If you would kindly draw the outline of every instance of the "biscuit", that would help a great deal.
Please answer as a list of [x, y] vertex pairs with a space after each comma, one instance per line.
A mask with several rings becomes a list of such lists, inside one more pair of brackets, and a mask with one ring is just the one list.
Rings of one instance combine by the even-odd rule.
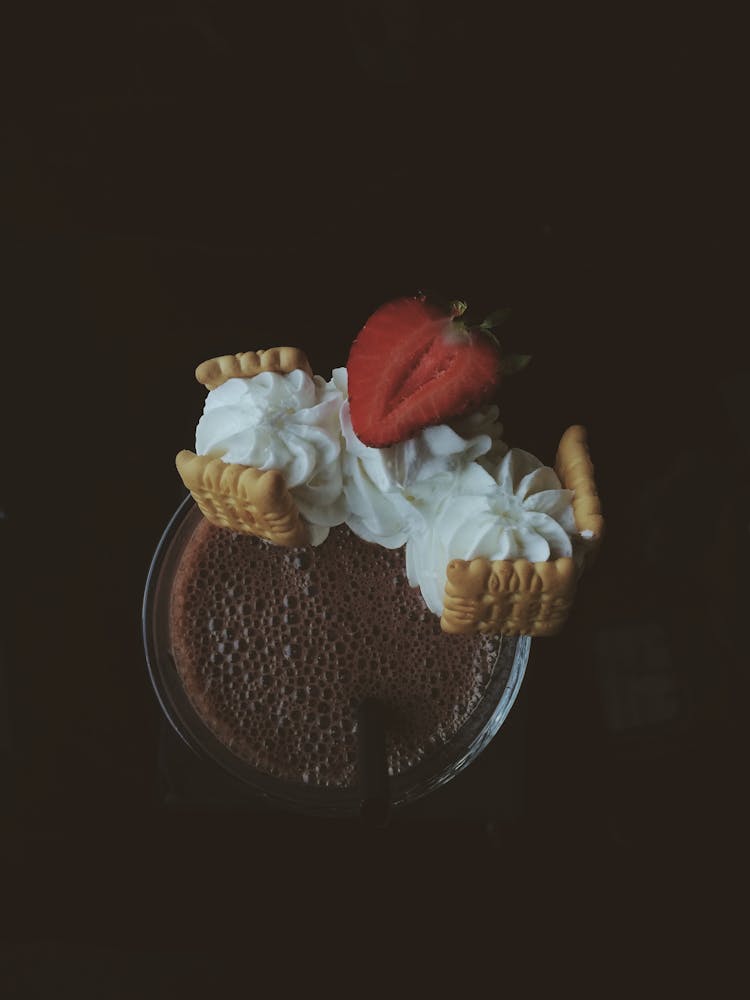
[[467, 634], [475, 632], [508, 635], [550, 636], [558, 633], [566, 621], [574, 601], [578, 577], [600, 544], [604, 529], [604, 520], [594, 478], [594, 468], [589, 454], [585, 428], [574, 424], [563, 433], [557, 453], [556, 470], [564, 488], [576, 491], [572, 504], [577, 530], [592, 533], [585, 540], [584, 562], [579, 566], [571, 557], [535, 563], [525, 559], [490, 561], [484, 557], [467, 560], [454, 559], [447, 566], [441, 627], [446, 633]]
[[280, 347], [267, 350], [252, 351], [218, 357], [202, 362], [197, 368], [195, 373], [196, 379], [211, 391], [231, 378], [244, 377], [252, 377], [263, 372], [268, 371], [285, 374], [300, 368], [312, 377], [313, 373], [309, 362], [304, 352], [298, 348], [288, 347]]
[[588, 450], [586, 429], [580, 425], [573, 425], [566, 430], [561, 439], [557, 453], [555, 469], [564, 488], [575, 491], [572, 504], [576, 526], [579, 532], [587, 531], [592, 533], [591, 541], [600, 542], [604, 531], [604, 521], [601, 504], [594, 477], [594, 467]]
[[576, 571], [573, 559], [569, 558], [533, 563], [526, 559], [490, 561], [484, 557], [470, 560], [453, 560], [448, 564], [441, 628], [446, 632], [463, 634], [478, 632], [491, 634], [547, 636], [555, 634], [564, 624], [573, 602], [576, 586]]
[[[201, 456], [184, 449], [176, 457], [176, 466], [184, 484], [190, 492], [204, 516], [215, 526], [258, 536], [280, 546], [291, 547], [306, 545], [309, 541], [309, 532], [286, 485], [282, 472], [278, 470], [259, 470], [248, 466], [225, 462], [217, 456]], [[230, 379], [238, 377], [250, 378], [267, 370], [284, 374], [300, 368], [312, 377], [311, 367], [304, 351], [291, 347], [281, 347], [218, 357], [202, 362], [195, 371], [196, 379], [211, 391]]]
[[306, 545], [309, 540], [308, 530], [286, 485], [282, 472], [278, 470], [259, 470], [245, 465], [225, 463], [220, 457], [200, 456], [184, 449], [176, 457], [177, 470], [204, 516], [215, 526], [258, 536], [280, 546], [293, 547]]

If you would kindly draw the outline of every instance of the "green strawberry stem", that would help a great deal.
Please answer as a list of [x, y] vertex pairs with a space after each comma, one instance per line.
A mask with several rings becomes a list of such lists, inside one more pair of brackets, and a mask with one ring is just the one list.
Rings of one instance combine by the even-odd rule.
[[[494, 331], [506, 323], [511, 315], [512, 309], [508, 307], [500, 308], [491, 313], [475, 327], [464, 318], [468, 308], [467, 302], [463, 300], [451, 300], [447, 307], [452, 321], [455, 325], [454, 331], [469, 337], [472, 328], [480, 330], [487, 338], [493, 342], [498, 351], [502, 353], [501, 344]], [[515, 374], [527, 367], [531, 360], [531, 355], [510, 354], [502, 357], [501, 364], [503, 375], [507, 376]], [[429, 296], [425, 293], [420, 293], [420, 298], [424, 300], [428, 298], [436, 299], [434, 293]]]
[[[500, 342], [494, 331], [507, 322], [512, 312], [511, 308], [506, 307], [494, 311], [481, 322], [477, 327], [487, 338], [493, 342], [498, 351], [502, 354], [502, 350]], [[463, 318], [468, 307], [466, 302], [462, 300], [454, 300], [448, 305], [451, 318], [461, 332], [468, 336], [473, 326]], [[512, 354], [502, 357], [501, 364], [503, 375], [507, 376], [515, 374], [527, 367], [531, 360], [531, 355]]]

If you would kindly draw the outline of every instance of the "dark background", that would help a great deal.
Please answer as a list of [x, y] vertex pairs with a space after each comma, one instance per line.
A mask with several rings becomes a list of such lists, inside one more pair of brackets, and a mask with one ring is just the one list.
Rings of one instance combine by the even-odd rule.
[[[4, 574], [7, 590], [0, 714], [8, 975], [17, 995], [53, 996], [52, 980], [103, 996], [160, 995], [181, 977], [206, 983], [234, 955], [263, 966], [290, 942], [311, 948], [310, 927], [336, 928], [338, 947], [382, 973], [399, 951], [413, 951], [427, 908], [448, 938], [493, 906], [480, 928], [492, 931], [512, 914], [522, 928], [570, 930], [569, 906], [582, 900], [609, 948], [680, 941], [681, 968], [690, 965], [689, 935], [715, 932], [729, 955], [735, 945], [723, 917], [741, 883], [744, 727], [748, 691], [740, 625], [747, 600], [748, 369], [737, 296], [744, 229], [737, 192], [740, 147], [736, 97], [743, 85], [735, 25], [682, 10], [678, 18], [609, 11], [520, 13], [512, 6], [354, 0], [348, 4], [266, 5], [159, 0], [151, 3], [27, 6], [4, 30], [5, 397]], [[497, 830], [459, 813], [372, 831], [326, 821], [165, 806], [156, 767], [160, 715], [146, 675], [139, 633], [140, 599], [151, 554], [182, 493], [173, 454], [191, 444], [203, 397], [192, 371], [206, 357], [277, 343], [301, 345], [321, 375], [344, 363], [350, 341], [374, 307], [391, 297], [424, 288], [467, 299], [478, 314], [511, 305], [506, 346], [534, 356], [531, 367], [506, 386], [502, 408], [507, 440], [551, 462], [561, 432], [573, 421], [587, 425], [608, 527], [606, 543], [563, 635], [534, 643], [526, 681], [524, 805], [512, 829]]]

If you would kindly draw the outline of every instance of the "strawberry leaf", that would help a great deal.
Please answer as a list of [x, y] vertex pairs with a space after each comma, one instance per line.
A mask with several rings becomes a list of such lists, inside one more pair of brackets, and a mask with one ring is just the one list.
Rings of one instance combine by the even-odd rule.
[[506, 322], [510, 316], [512, 311], [510, 308], [503, 308], [495, 311], [488, 316], [479, 324], [479, 328], [484, 331], [488, 332], [498, 328]]
[[513, 354], [507, 356], [502, 359], [502, 370], [504, 375], [513, 375], [527, 367], [532, 359], [531, 355], [523, 355]]

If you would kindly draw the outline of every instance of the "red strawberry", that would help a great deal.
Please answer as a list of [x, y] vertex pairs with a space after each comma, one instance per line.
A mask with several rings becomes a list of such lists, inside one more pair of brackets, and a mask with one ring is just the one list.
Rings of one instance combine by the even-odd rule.
[[445, 422], [477, 408], [493, 394], [500, 382], [501, 364], [497, 343], [483, 329], [468, 327], [461, 318], [466, 308], [465, 303], [456, 303], [448, 310], [429, 303], [422, 296], [395, 300], [383, 305], [370, 317], [352, 345], [347, 363], [348, 389], [353, 427], [360, 440], [373, 447], [384, 447], [412, 437], [425, 427]]

